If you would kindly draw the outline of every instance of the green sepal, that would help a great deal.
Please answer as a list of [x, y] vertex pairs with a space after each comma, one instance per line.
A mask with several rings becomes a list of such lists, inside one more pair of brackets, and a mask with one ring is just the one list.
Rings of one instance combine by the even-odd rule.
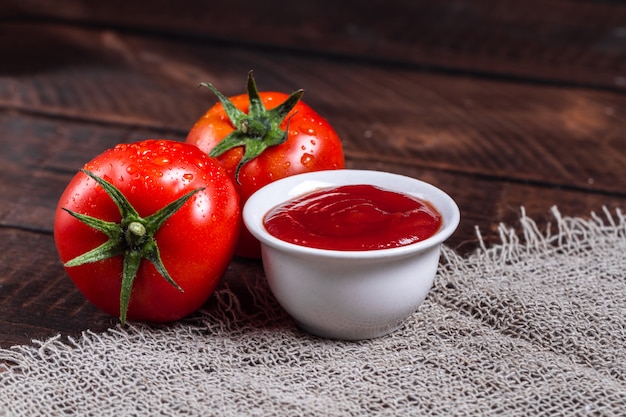
[[141, 253], [131, 250], [129, 250], [124, 254], [122, 280], [120, 295], [120, 321], [123, 325], [126, 321], [128, 308], [132, 291], [132, 289], [141, 261], [143, 257]]
[[123, 256], [122, 284], [120, 294], [120, 320], [123, 325], [126, 321], [127, 312], [131, 296], [133, 284], [138, 270], [143, 259], [148, 260], [165, 280], [180, 291], [184, 292], [182, 288], [174, 281], [162, 262], [157, 243], [154, 236], [161, 226], [196, 193], [205, 188], [199, 188], [192, 190], [151, 215], [142, 218], [121, 191], [109, 182], [87, 170], [81, 171], [96, 181], [112, 199], [120, 211], [121, 219], [120, 223], [110, 222], [63, 208], [68, 213], [85, 224], [107, 235], [109, 239], [101, 245], [64, 263], [64, 267], [73, 267], [89, 263], [93, 263], [117, 256]]
[[300, 100], [304, 93], [302, 89], [295, 91], [281, 104], [270, 110], [266, 109], [260, 97], [252, 72], [249, 72], [247, 82], [247, 91], [250, 104], [248, 114], [240, 110], [225, 96], [210, 83], [203, 83], [199, 85], [209, 88], [216, 95], [223, 106], [226, 114], [235, 128], [234, 132], [227, 136], [210, 151], [209, 155], [216, 158], [229, 150], [240, 146], [244, 146], [244, 153], [236, 168], [235, 178], [239, 184], [239, 172], [245, 164], [262, 154], [267, 148], [284, 143], [288, 139], [289, 120], [285, 130], [279, 128], [289, 113]]
[[105, 243], [65, 263], [64, 266], [69, 267], [78, 266], [87, 263], [91, 263], [117, 256], [122, 254], [123, 252], [119, 244], [121, 238], [121, 231], [118, 223], [108, 222], [89, 216], [74, 212], [65, 208], [62, 209], [85, 224], [93, 228], [106, 234], [110, 238]]

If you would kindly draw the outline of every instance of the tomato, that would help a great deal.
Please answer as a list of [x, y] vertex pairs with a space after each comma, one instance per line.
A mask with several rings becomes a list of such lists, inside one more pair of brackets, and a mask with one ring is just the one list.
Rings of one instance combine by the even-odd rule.
[[[345, 168], [345, 161], [341, 140], [331, 125], [309, 106], [300, 100], [303, 91], [299, 90], [289, 95], [278, 92], [258, 92], [252, 73], [248, 75], [247, 93], [228, 98], [224, 96], [210, 84], [201, 84], [210, 88], [220, 100], [197, 120], [189, 132], [186, 141], [217, 158], [232, 178], [241, 199], [242, 206], [253, 193], [269, 183], [288, 176], [305, 172]], [[243, 227], [236, 251], [237, 255], [250, 258], [260, 258], [260, 243]]]
[[58, 253], [68, 275], [88, 300], [106, 313], [119, 316], [122, 322], [129, 320], [165, 322], [179, 319], [198, 309], [211, 295], [232, 259], [240, 227], [239, 197], [230, 178], [218, 162], [190, 144], [164, 140], [147, 140], [135, 143], [118, 145], [93, 158], [70, 182], [60, 198], [55, 216], [54, 235]]

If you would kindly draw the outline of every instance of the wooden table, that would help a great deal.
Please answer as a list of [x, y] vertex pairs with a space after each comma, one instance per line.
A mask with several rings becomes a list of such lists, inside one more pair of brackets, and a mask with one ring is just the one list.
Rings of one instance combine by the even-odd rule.
[[[52, 235], [54, 208], [64, 187], [79, 168], [98, 153], [118, 143], [156, 137], [183, 140], [192, 124], [216, 99], [206, 90], [197, 89], [198, 82], [210, 81], [228, 95], [243, 93], [247, 71], [254, 70], [260, 89], [290, 92], [298, 88], [306, 88], [305, 101], [327, 118], [343, 138], [348, 167], [391, 171], [423, 179], [444, 189], [456, 199], [462, 211], [462, 224], [447, 244], [465, 255], [477, 247], [476, 225], [488, 245], [499, 242], [498, 223], [517, 226], [522, 207], [540, 226], [551, 219], [550, 208], [555, 204], [563, 215], [588, 217], [592, 211], [623, 209], [626, 199], [626, 3], [588, 0], [468, 1], [372, 0], [280, 2], [122, 1], [97, 2], [80, 0], [26, 2], [7, 0], [0, 7], [0, 223], [0, 347], [61, 335], [77, 335], [85, 329], [102, 330], [117, 323], [87, 303], [65, 274], [56, 253]], [[230, 272], [261, 265], [235, 259]]]

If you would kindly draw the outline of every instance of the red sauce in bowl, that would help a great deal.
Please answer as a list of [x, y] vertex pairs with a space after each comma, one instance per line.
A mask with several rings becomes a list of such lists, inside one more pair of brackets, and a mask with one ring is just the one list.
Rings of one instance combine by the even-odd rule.
[[281, 240], [303, 246], [324, 249], [348, 251], [375, 250], [392, 248], [409, 245], [428, 238], [438, 231], [442, 223], [441, 215], [431, 204], [410, 195], [396, 192], [370, 185], [361, 184], [322, 189], [299, 197], [275, 207], [267, 213], [264, 219], [264, 226], [270, 234]]

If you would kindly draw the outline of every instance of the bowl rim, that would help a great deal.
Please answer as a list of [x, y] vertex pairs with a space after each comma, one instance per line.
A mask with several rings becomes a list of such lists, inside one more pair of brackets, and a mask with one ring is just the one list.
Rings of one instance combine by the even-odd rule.
[[[460, 222], [460, 210], [455, 201], [444, 191], [427, 182], [408, 176], [385, 171], [353, 169], [338, 169], [317, 171], [297, 174], [277, 180], [264, 186], [251, 195], [246, 202], [242, 211], [244, 225], [261, 243], [280, 251], [294, 254], [341, 259], [372, 259], [407, 256], [428, 250], [444, 242], [456, 229]], [[385, 249], [348, 251], [313, 248], [284, 241], [270, 234], [262, 224], [267, 212], [279, 204], [320, 188], [339, 186], [348, 184], [369, 184], [379, 186], [393, 191], [407, 193], [430, 202], [443, 216], [443, 226], [432, 236], [424, 240], [409, 245]], [[370, 180], [358, 180], [359, 177], [382, 178], [410, 183], [414, 190], [405, 190], [395, 189], [391, 186], [378, 184]], [[273, 197], [280, 195], [279, 190], [285, 190], [289, 193], [283, 193], [279, 199]], [[434, 196], [438, 203], [432, 202]]]

